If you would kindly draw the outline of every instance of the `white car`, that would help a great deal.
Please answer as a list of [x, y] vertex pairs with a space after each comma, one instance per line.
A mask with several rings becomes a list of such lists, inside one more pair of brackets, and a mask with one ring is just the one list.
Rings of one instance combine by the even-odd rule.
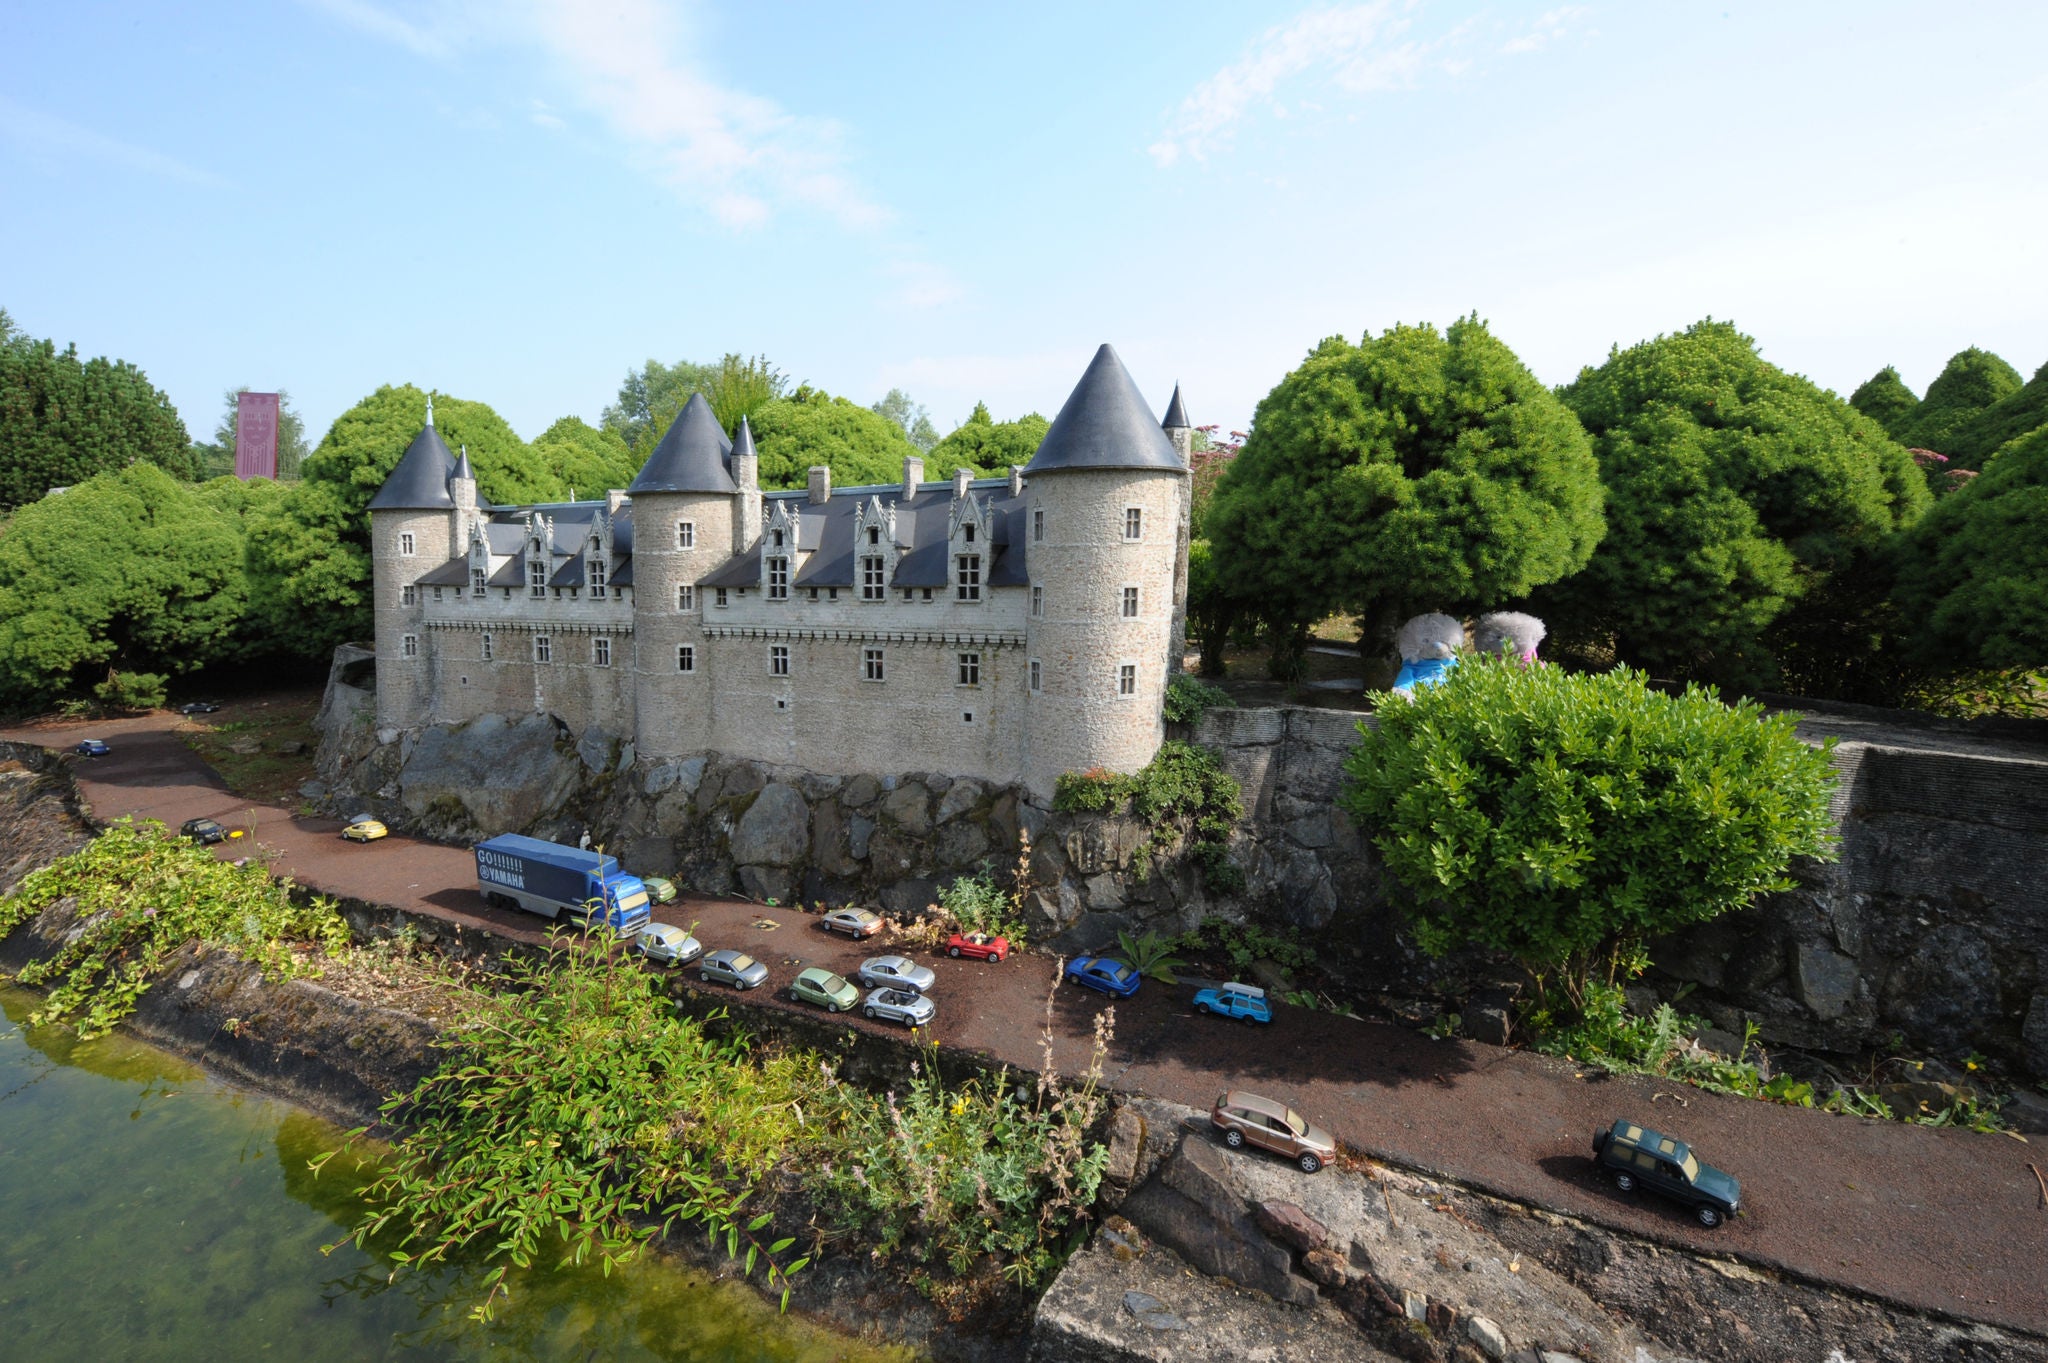
[[857, 974], [861, 983], [871, 988], [894, 988], [922, 994], [931, 988], [935, 981], [935, 974], [930, 968], [920, 965], [901, 955], [886, 955], [867, 959], [860, 966]]
[[650, 960], [676, 966], [683, 966], [695, 961], [703, 954], [703, 947], [693, 935], [676, 926], [663, 923], [650, 923], [636, 937], [636, 945], [639, 951]]
[[911, 1027], [928, 1026], [935, 1015], [935, 1006], [929, 998], [916, 992], [887, 988], [876, 988], [867, 997], [863, 1009], [865, 1016], [871, 1019], [901, 1022]]

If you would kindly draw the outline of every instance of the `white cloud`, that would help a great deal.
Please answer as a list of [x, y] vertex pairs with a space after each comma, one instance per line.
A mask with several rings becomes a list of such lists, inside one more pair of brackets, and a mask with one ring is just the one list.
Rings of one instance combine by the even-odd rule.
[[420, 56], [439, 58], [448, 56], [454, 45], [449, 34], [438, 25], [430, 29], [360, 0], [301, 0], [306, 4], [368, 35], [405, 48]]
[[63, 153], [68, 157], [84, 156], [108, 162], [150, 175], [204, 187], [227, 187], [230, 182], [221, 176], [150, 149], [111, 138], [57, 116], [30, 109], [0, 95], [0, 134], [34, 154]]
[[564, 120], [554, 112], [550, 105], [545, 100], [535, 99], [531, 103], [528, 115], [530, 121], [538, 126], [559, 130], [565, 126]]
[[897, 284], [892, 301], [898, 306], [912, 310], [932, 310], [955, 302], [963, 297], [964, 291], [954, 273], [943, 266], [924, 260], [900, 260], [887, 266], [884, 271]]
[[1511, 39], [1502, 46], [1501, 51], [1510, 55], [1538, 51], [1551, 42], [1566, 36], [1572, 27], [1590, 17], [1591, 11], [1587, 6], [1568, 5], [1548, 11], [1537, 18], [1529, 31]]

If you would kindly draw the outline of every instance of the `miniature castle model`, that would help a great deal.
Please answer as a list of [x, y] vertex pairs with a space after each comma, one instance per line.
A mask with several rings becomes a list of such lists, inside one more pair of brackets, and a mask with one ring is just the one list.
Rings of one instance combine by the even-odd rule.
[[1131, 773], [1150, 761], [1163, 738], [1162, 697], [1184, 642], [1191, 433], [1177, 388], [1163, 423], [1156, 420], [1113, 349], [1103, 344], [1027, 465], [1001, 478], [923, 482], [921, 458], [905, 458], [902, 484], [833, 490], [828, 468], [812, 467], [807, 490], [763, 493], [747, 422], [729, 440], [702, 396], [692, 396], [627, 490], [588, 502], [496, 508], [480, 501], [466, 451], [455, 459], [428, 421], [371, 503], [379, 728], [409, 730], [496, 714], [551, 713], [578, 733], [593, 727], [631, 741], [641, 762], [716, 753], [836, 775], [922, 770], [1013, 783], [1047, 799], [1059, 774], [1099, 768]]

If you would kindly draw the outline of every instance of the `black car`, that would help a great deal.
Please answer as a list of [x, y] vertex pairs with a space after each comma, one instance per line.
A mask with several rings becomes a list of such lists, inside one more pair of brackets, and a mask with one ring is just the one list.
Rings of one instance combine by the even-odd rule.
[[219, 702], [201, 700], [196, 700], [184, 704], [179, 707], [179, 712], [186, 715], [201, 714], [209, 714], [217, 712], [222, 708]]
[[1593, 1137], [1594, 1160], [1622, 1192], [1632, 1192], [1639, 1186], [1664, 1195], [1692, 1208], [1697, 1221], [1711, 1229], [1739, 1212], [1740, 1183], [1731, 1175], [1699, 1162], [1684, 1142], [1622, 1119]]
[[180, 834], [202, 845], [208, 845], [224, 841], [227, 836], [226, 830], [217, 822], [211, 819], [197, 818], [185, 822], [180, 828]]

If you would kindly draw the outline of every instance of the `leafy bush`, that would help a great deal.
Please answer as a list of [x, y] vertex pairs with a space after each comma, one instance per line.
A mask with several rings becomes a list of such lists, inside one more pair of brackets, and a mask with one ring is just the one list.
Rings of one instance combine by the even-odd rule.
[[113, 710], [146, 711], [163, 707], [167, 698], [166, 679], [162, 674], [143, 672], [110, 672], [106, 679], [94, 687], [94, 695], [103, 704]]
[[82, 930], [49, 959], [24, 966], [17, 976], [24, 985], [52, 985], [32, 1022], [69, 1021], [85, 1039], [106, 1033], [132, 1012], [138, 999], [176, 951], [192, 940], [227, 950], [255, 963], [272, 979], [318, 974], [318, 962], [310, 948], [338, 951], [349, 943], [348, 929], [331, 900], [318, 896], [295, 903], [291, 880], [273, 877], [262, 865], [233, 866], [155, 822], [120, 819], [80, 850], [28, 875], [0, 904], [0, 938], [61, 899], [75, 899]]
[[1101, 813], [1128, 802], [1133, 813], [1152, 827], [1151, 839], [1136, 859], [1140, 875], [1147, 870], [1151, 853], [1169, 846], [1185, 831], [1211, 890], [1230, 894], [1243, 887], [1242, 871], [1228, 857], [1228, 839], [1241, 813], [1240, 788], [1211, 751], [1189, 743], [1168, 740], [1145, 768], [1127, 777], [1098, 767], [1083, 773], [1063, 773], [1055, 782], [1054, 809], [1059, 812]]
[[1180, 940], [1181, 950], [1219, 950], [1230, 959], [1234, 968], [1241, 971], [1260, 959], [1269, 959], [1290, 971], [1309, 969], [1317, 962], [1317, 952], [1301, 940], [1299, 930], [1291, 928], [1278, 933], [1212, 916], [1205, 919]]
[[1002, 889], [985, 866], [974, 875], [957, 877], [939, 891], [939, 906], [963, 931], [989, 933], [1006, 937], [1014, 948], [1022, 948], [1026, 939], [1016, 898]]
[[1170, 723], [1195, 724], [1207, 710], [1214, 708], [1236, 708], [1236, 702], [1228, 693], [1187, 673], [1176, 673], [1169, 679], [1164, 700], [1164, 718]]
[[1827, 755], [1800, 742], [1787, 715], [1765, 716], [1755, 704], [1723, 705], [1711, 692], [1690, 686], [1681, 697], [1660, 694], [1627, 668], [1596, 676], [1469, 658], [1443, 684], [1383, 709], [1346, 762], [1348, 784], [1339, 802], [1373, 837], [1393, 879], [1408, 892], [1416, 940], [1431, 955], [1466, 945], [1507, 952], [1543, 981], [1553, 973], [1576, 1001], [1596, 967], [1611, 980], [1637, 957], [1642, 941], [1739, 907], [1756, 894], [1788, 887], [1784, 872], [1794, 856], [1830, 856], [1828, 796], [1835, 778]]
[[1129, 932], [1119, 931], [1117, 938], [1120, 956], [1142, 975], [1167, 984], [1179, 983], [1174, 969], [1186, 964], [1175, 952], [1179, 944], [1177, 938], [1164, 936], [1154, 932], [1147, 932], [1134, 937]]

